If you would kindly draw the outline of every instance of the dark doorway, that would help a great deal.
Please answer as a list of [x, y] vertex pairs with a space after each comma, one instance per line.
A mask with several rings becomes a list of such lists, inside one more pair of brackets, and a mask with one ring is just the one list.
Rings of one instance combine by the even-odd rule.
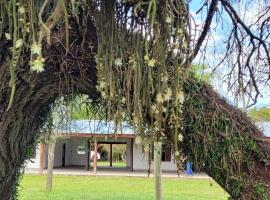
[[171, 146], [167, 146], [163, 145], [162, 150], [162, 161], [169, 162], [171, 162]]
[[109, 141], [111, 142], [101, 141], [103, 142], [98, 142], [99, 146], [99, 150], [98, 151], [100, 154], [100, 159], [98, 159], [98, 161], [97, 166], [103, 168], [109, 168], [107, 167], [113, 168], [111, 167], [118, 168], [125, 168], [127, 167], [126, 162], [126, 156], [127, 146], [126, 142], [119, 142]]
[[62, 167], [65, 167], [65, 163], [66, 151], [66, 144], [64, 143], [62, 147]]

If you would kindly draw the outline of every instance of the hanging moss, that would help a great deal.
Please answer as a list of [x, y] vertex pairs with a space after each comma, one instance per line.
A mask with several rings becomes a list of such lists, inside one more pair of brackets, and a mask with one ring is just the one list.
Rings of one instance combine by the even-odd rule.
[[9, 48], [4, 48], [9, 52], [0, 53], [0, 58], [4, 54], [10, 54], [9, 61], [9, 71], [10, 75], [9, 82], [10, 92], [9, 103], [7, 110], [11, 108], [16, 91], [16, 80], [18, 71], [25, 70], [24, 61], [25, 54], [30, 54], [29, 66], [32, 72], [40, 72], [44, 71], [45, 60], [43, 56], [42, 47], [42, 43], [45, 37], [49, 43], [50, 41], [50, 37], [51, 29], [55, 27], [57, 23], [61, 20], [63, 15], [66, 27], [66, 48], [68, 48], [68, 17], [66, 5], [66, 0], [55, 1], [41, 0], [38, 1], [34, 0], [2, 0], [0, 3], [0, 39], [1, 43], [7, 44]]
[[188, 159], [194, 162], [196, 169], [208, 172], [216, 181], [222, 185], [225, 190], [229, 191], [233, 198], [237, 199], [241, 196], [245, 196], [245, 190], [254, 190], [253, 196], [244, 197], [247, 199], [265, 199], [269, 198], [267, 191], [263, 189], [263, 185], [268, 181], [263, 179], [258, 186], [249, 176], [256, 177], [263, 172], [266, 168], [259, 168], [254, 164], [260, 162], [262, 166], [267, 166], [266, 160], [268, 159], [268, 155], [264, 153], [263, 146], [259, 145], [257, 140], [263, 136], [259, 130], [254, 128], [253, 122], [239, 110], [230, 105], [222, 98], [217, 95], [213, 95], [213, 91], [210, 86], [193, 78], [185, 83], [185, 91], [187, 96], [184, 105], [184, 132], [185, 138], [183, 142], [186, 156], [188, 154]]

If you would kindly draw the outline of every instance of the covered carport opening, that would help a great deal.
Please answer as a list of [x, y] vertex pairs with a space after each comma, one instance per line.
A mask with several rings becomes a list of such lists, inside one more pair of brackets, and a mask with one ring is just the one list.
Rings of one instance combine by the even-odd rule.
[[[58, 138], [56, 143], [55, 152], [54, 169], [90, 171], [89, 172], [97, 173], [98, 170], [105, 171], [133, 171], [133, 152], [134, 134], [103, 134], [81, 133], [72, 133], [65, 137]], [[42, 172], [45, 167], [46, 170], [48, 163], [48, 157], [47, 159], [48, 150], [47, 145], [45, 146], [41, 143], [40, 160], [40, 171]], [[115, 151], [120, 148], [124, 150], [124, 155], [118, 156]], [[104, 155], [104, 147], [106, 147], [106, 155]], [[121, 162], [117, 162], [121, 160]]]

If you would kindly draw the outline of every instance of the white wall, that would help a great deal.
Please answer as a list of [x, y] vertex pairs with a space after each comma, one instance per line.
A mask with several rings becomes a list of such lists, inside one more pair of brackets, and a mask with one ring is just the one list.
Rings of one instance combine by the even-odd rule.
[[[142, 152], [142, 145], [138, 145], [134, 144], [133, 149], [133, 167], [134, 171], [138, 170], [139, 171], [147, 171], [149, 166], [148, 165], [148, 153]], [[161, 166], [163, 171], [176, 171], [176, 164], [175, 164], [173, 155], [170, 157], [172, 158], [170, 162], [162, 162]], [[153, 168], [153, 163], [152, 161], [151, 168], [152, 170]]]
[[69, 152], [70, 146], [70, 139], [66, 138], [58, 138], [55, 146], [55, 154], [54, 163], [54, 167], [62, 167], [62, 158], [63, 144], [66, 144], [65, 163], [66, 166], [68, 166], [70, 162], [70, 150]]
[[[70, 146], [70, 139], [68, 138], [58, 138], [55, 145], [55, 150], [54, 163], [54, 167], [62, 167], [62, 156], [63, 144], [66, 144], [66, 152], [65, 161], [65, 165], [68, 166], [70, 162], [70, 150], [69, 152]], [[46, 145], [45, 148], [45, 153], [44, 158], [45, 156], [44, 168], [47, 168], [48, 162], [48, 145]]]
[[85, 145], [83, 146], [87, 147], [87, 139], [85, 138], [71, 138], [70, 140], [70, 144], [71, 144], [69, 149], [70, 153], [70, 161], [69, 165], [81, 166], [85, 166], [86, 165], [87, 155], [88, 154], [81, 155], [77, 154], [77, 150], [78, 146], [80, 146]]
[[[62, 167], [62, 147], [65, 142], [66, 146], [66, 156], [65, 165], [68, 166], [72, 165], [79, 166], [85, 166], [86, 162], [86, 158], [87, 154], [83, 155], [77, 155], [77, 147], [83, 145], [87, 146], [87, 142], [86, 138], [58, 138], [55, 149], [55, 154], [54, 167]], [[148, 171], [148, 153], [142, 153], [142, 145], [137, 145], [133, 144], [133, 169], [139, 171]], [[105, 141], [117, 141], [126, 142], [127, 146], [126, 147], [126, 160], [127, 168], [131, 166], [131, 153], [130, 149], [131, 141], [130, 139], [109, 139]], [[172, 154], [172, 160], [169, 162], [162, 162], [162, 171], [176, 171], [176, 165], [174, 162], [174, 158]], [[40, 145], [37, 145], [36, 158], [32, 159], [33, 163], [29, 162], [28, 163], [26, 168], [39, 168], [40, 150], [39, 152]], [[44, 167], [47, 167], [48, 148], [46, 144], [45, 153], [45, 158]], [[100, 138], [99, 142], [106, 140]], [[153, 162], [151, 167], [153, 170]]]

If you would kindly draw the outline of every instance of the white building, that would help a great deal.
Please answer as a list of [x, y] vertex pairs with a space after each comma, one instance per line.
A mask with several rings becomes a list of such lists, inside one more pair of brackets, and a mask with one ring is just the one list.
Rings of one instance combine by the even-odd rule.
[[[92, 152], [97, 152], [98, 145], [103, 144], [110, 144], [109, 167], [114, 167], [112, 161], [112, 145], [124, 144], [126, 147], [126, 156], [125, 160], [126, 164], [125, 169], [132, 171], [147, 171], [149, 167], [149, 159], [153, 158], [149, 153], [144, 151], [143, 145], [138, 145], [134, 143], [135, 136], [132, 128], [125, 124], [122, 125], [121, 130], [118, 129], [115, 134], [114, 122], [109, 122], [93, 120], [79, 120], [75, 121], [71, 121], [68, 126], [58, 128], [56, 131], [58, 135], [63, 135], [57, 139], [55, 150], [54, 168], [60, 168], [75, 167], [87, 170], [91, 169], [91, 158], [93, 158]], [[47, 145], [39, 144], [36, 149], [35, 154], [31, 160], [27, 165], [27, 169], [39, 169], [41, 170], [47, 168], [48, 158], [47, 160], [48, 149]], [[172, 171], [176, 172], [176, 166], [172, 152], [170, 148], [168, 148], [163, 150], [162, 155], [162, 167], [163, 171]], [[153, 164], [151, 164], [151, 168], [153, 168]]]

